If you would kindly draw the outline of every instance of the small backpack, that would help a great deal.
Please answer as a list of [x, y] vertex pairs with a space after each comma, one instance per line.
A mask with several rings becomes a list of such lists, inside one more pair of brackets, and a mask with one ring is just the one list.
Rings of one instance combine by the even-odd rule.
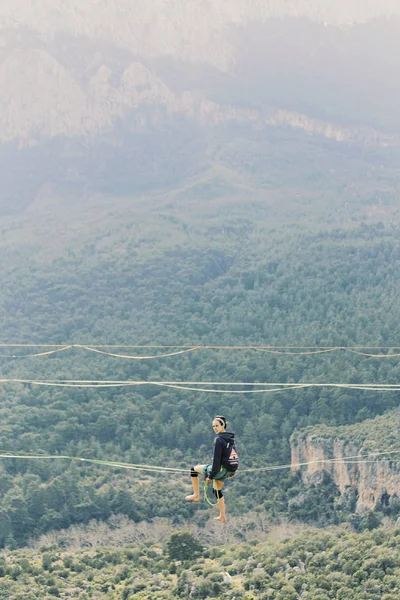
[[231, 444], [232, 443], [227, 443], [227, 450], [228, 456], [225, 462], [225, 465], [228, 470], [235, 473], [239, 466], [239, 458], [235, 443]]

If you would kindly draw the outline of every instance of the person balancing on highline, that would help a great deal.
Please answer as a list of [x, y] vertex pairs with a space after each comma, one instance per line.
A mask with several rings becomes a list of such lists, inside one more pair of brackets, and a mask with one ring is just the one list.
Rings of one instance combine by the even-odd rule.
[[213, 419], [212, 426], [217, 437], [214, 442], [214, 452], [212, 464], [206, 465], [197, 465], [191, 468], [190, 474], [193, 487], [193, 494], [185, 497], [185, 501], [200, 502], [199, 479], [199, 474], [203, 475], [207, 483], [213, 482], [214, 488], [214, 492], [218, 500], [220, 515], [214, 519], [225, 523], [227, 522], [225, 511], [225, 503], [222, 491], [223, 483], [226, 478], [233, 477], [239, 465], [239, 460], [235, 444], [235, 438], [234, 433], [226, 432], [226, 420], [224, 416], [218, 415]]

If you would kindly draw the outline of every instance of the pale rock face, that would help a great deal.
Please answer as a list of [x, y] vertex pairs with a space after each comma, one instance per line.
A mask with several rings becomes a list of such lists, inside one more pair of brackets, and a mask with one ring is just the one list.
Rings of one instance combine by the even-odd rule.
[[77, 134], [83, 127], [82, 119], [85, 105], [85, 95], [67, 71], [49, 55], [39, 50], [28, 51], [22, 50], [14, 50], [0, 66], [0, 80], [7, 83], [0, 96], [0, 123], [1, 139], [6, 140], [14, 139], [17, 130], [18, 137], [23, 140], [28, 140], [38, 132], [45, 136], [56, 136], [68, 129], [72, 135]]
[[[385, 490], [389, 496], [395, 495], [400, 496], [400, 463], [383, 458], [379, 460], [371, 453], [366, 453], [363, 449], [352, 443], [338, 438], [326, 438], [314, 434], [291, 440], [291, 450], [292, 454], [291, 463], [293, 473], [301, 470], [302, 478], [305, 484], [310, 483], [315, 474], [324, 471], [330, 475], [342, 494], [349, 485], [358, 490], [357, 510], [368, 509], [373, 509]], [[348, 462], [343, 462], [343, 457], [355, 457], [362, 455], [362, 458], [354, 458]], [[325, 462], [336, 458], [339, 462]], [[311, 463], [301, 467], [301, 463]]]
[[174, 96], [163, 82], [158, 78], [153, 76], [150, 71], [138, 63], [133, 63], [124, 72], [118, 92], [118, 96], [121, 103], [133, 108], [145, 104], [154, 104], [169, 105], [174, 103]]
[[375, 145], [383, 147], [392, 146], [397, 146], [400, 142], [400, 137], [396, 135], [387, 134], [371, 129], [360, 129], [340, 127], [334, 124], [317, 119], [312, 119], [306, 115], [286, 110], [279, 109], [265, 121], [267, 124], [276, 125], [289, 125], [296, 129], [301, 129], [311, 135], [317, 135], [340, 142], [360, 142], [364, 145]]

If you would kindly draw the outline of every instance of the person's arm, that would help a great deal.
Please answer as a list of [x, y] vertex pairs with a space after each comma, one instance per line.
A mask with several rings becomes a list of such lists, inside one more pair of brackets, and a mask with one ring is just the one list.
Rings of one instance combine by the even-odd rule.
[[218, 437], [215, 440], [212, 468], [208, 478], [210, 480], [214, 479], [216, 475], [220, 470], [222, 458], [223, 447], [223, 443]]

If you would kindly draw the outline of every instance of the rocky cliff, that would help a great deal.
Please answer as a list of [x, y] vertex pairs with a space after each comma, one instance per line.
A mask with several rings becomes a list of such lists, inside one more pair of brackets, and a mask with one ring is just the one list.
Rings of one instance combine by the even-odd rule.
[[394, 411], [390, 413], [356, 425], [333, 428], [322, 426], [293, 433], [291, 440], [291, 467], [293, 472], [301, 472], [303, 483], [310, 484], [316, 482], [322, 473], [326, 472], [330, 475], [342, 494], [351, 486], [356, 490], [357, 500], [357, 510], [372, 509], [379, 503], [388, 504], [393, 496], [400, 497], [400, 442], [397, 434], [400, 424], [400, 411]]

